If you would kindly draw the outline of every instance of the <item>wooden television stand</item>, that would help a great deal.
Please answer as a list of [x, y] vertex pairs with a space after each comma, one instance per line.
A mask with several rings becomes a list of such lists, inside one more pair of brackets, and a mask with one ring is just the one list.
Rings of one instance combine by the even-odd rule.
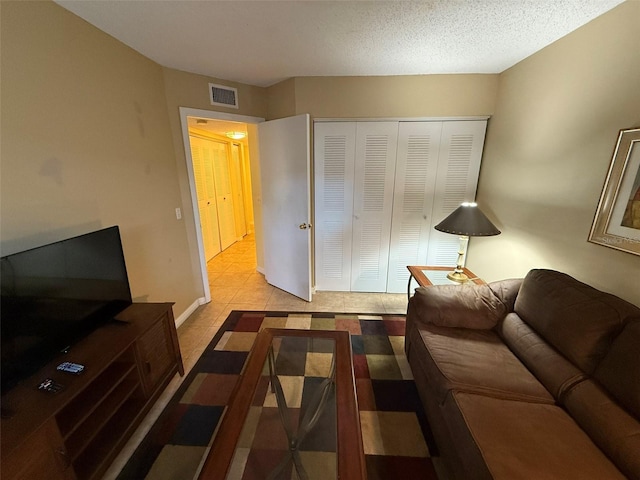
[[[37, 373], [22, 382], [2, 397], [1, 442], [1, 470], [3, 480], [48, 478], [72, 480], [97, 479], [104, 473], [176, 372], [184, 376], [184, 371], [171, 303], [134, 303], [115, 318], [122, 322], [113, 322], [99, 328], [71, 348], [68, 353], [60, 355]], [[56, 366], [65, 361], [82, 364], [86, 369], [78, 375], [57, 371]], [[62, 385], [63, 389], [56, 393], [40, 391], [37, 387], [47, 377]]]

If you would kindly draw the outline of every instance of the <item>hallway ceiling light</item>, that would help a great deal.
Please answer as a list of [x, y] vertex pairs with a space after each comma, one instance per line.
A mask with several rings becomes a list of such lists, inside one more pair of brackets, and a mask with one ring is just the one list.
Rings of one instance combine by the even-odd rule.
[[247, 133], [235, 131], [233, 132], [226, 132], [226, 136], [230, 138], [235, 140], [239, 140], [245, 138]]

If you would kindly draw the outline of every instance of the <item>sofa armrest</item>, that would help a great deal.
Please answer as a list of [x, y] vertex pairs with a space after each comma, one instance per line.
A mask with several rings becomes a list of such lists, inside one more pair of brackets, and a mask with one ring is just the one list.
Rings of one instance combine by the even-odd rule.
[[414, 296], [409, 301], [407, 320], [410, 324], [415, 322], [447, 327], [457, 327], [477, 329], [492, 329], [509, 311], [508, 307], [495, 292], [494, 289], [500, 290], [497, 285], [485, 285], [467, 284], [465, 285], [441, 285], [416, 288]]

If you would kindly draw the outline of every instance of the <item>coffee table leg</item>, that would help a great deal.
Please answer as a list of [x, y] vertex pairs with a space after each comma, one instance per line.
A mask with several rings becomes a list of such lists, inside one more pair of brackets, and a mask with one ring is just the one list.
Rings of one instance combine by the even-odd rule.
[[272, 391], [275, 393], [278, 409], [289, 444], [289, 450], [282, 460], [266, 479], [269, 480], [276, 480], [292, 461], [299, 480], [308, 480], [308, 475], [302, 463], [299, 452], [299, 445], [313, 428], [318, 421], [326, 405], [332, 390], [335, 391], [335, 356], [333, 357], [328, 378], [324, 379], [314, 394], [298, 426], [297, 438], [294, 434], [289, 410], [280, 381], [275, 371], [275, 355], [272, 346], [269, 351], [269, 371]]

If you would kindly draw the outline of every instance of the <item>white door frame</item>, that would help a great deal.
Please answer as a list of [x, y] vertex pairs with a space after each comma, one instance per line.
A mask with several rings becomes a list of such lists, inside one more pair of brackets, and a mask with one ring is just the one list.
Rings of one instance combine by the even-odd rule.
[[204, 295], [204, 303], [209, 303], [211, 299], [206, 262], [202, 232], [200, 225], [200, 218], [193, 166], [193, 161], [191, 153], [188, 123], [187, 117], [196, 117], [214, 120], [224, 120], [243, 123], [256, 124], [264, 122], [264, 118], [199, 109], [184, 107], [179, 107], [180, 122], [181, 122], [185, 159], [188, 176], [191, 199], [191, 206], [193, 214], [198, 251], [201, 278]]

